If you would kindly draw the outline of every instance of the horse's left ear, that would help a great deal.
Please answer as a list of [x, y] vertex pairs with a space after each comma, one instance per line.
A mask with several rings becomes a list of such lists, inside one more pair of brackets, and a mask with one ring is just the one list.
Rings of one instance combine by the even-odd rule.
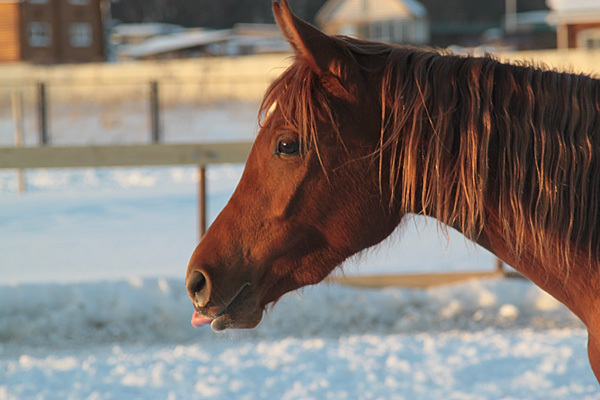
[[340, 73], [339, 68], [340, 62], [343, 55], [342, 49], [339, 44], [332, 38], [306, 22], [297, 17], [290, 9], [286, 0], [281, 0], [281, 4], [275, 0], [273, 3], [273, 10], [276, 20], [284, 35], [293, 48], [297, 56], [307, 62], [314, 71], [319, 74], [332, 73], [339, 78]]

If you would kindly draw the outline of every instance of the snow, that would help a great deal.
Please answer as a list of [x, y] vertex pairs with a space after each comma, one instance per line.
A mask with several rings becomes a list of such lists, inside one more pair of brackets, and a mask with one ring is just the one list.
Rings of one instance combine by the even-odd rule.
[[[569, 342], [583, 339], [580, 333], [567, 337], [559, 332], [550, 337], [532, 332], [500, 334], [490, 330], [474, 333], [422, 333], [415, 335], [349, 335], [339, 339], [327, 338], [300, 339], [291, 337], [282, 339], [274, 343], [270, 340], [220, 341], [209, 346], [177, 345], [170, 347], [132, 347], [128, 351], [117, 345], [101, 352], [83, 355], [68, 353], [42, 358], [23, 356], [8, 363], [7, 368], [20, 390], [15, 398], [34, 398], [39, 388], [29, 383], [32, 376], [37, 377], [51, 398], [114, 398], [143, 399], [208, 398], [231, 399], [377, 399], [565, 399], [570, 398], [593, 399], [596, 384], [572, 375], [583, 370], [580, 360], [586, 353], [570, 351]], [[491, 382], [488, 375], [494, 375], [498, 378]], [[5, 394], [10, 399], [15, 392]], [[65, 380], [74, 384], [65, 385]]]
[[[17, 195], [15, 171], [0, 171], [0, 399], [209, 399], [600, 399], [599, 387], [588, 365], [585, 327], [562, 305], [526, 280], [516, 279], [481, 280], [424, 290], [400, 289], [368, 290], [323, 284], [285, 295], [255, 330], [215, 333], [206, 327], [194, 331], [189, 322], [193, 311], [183, 283], [187, 262], [196, 244], [196, 169], [188, 167], [172, 167], [27, 171], [28, 194]], [[385, 245], [358, 257], [343, 266], [347, 274], [493, 268], [494, 256], [466, 242], [458, 233], [439, 231], [435, 221], [409, 220]], [[208, 174], [210, 220], [224, 206], [242, 172], [241, 165], [210, 166]], [[206, 111], [202, 124], [211, 132], [222, 127], [224, 140], [253, 133], [235, 133], [245, 120], [241, 113], [221, 105], [221, 110]], [[174, 117], [167, 139], [185, 141], [193, 137], [184, 118], [178, 126]], [[61, 143], [92, 138], [92, 131], [68, 132], [69, 123], [54, 119], [62, 127]], [[133, 131], [123, 142], [143, 141], [145, 134]], [[9, 143], [8, 133], [0, 129], [0, 143]], [[247, 125], [252, 127], [254, 116], [247, 112]], [[235, 116], [228, 126], [227, 115]]]
[[[0, 398], [32, 398], [39, 394], [48, 399], [85, 398], [148, 398], [285, 399], [317, 398], [522, 399], [600, 398], [586, 358], [586, 333], [580, 323], [556, 301], [525, 280], [498, 280], [476, 281], [431, 290], [363, 290], [324, 284], [288, 295], [268, 313], [257, 329], [216, 334], [207, 328], [195, 330], [189, 325], [190, 307], [181, 280], [150, 278], [127, 281], [61, 284], [24, 284], [2, 287], [0, 318]], [[507, 306], [519, 312], [505, 313]]]

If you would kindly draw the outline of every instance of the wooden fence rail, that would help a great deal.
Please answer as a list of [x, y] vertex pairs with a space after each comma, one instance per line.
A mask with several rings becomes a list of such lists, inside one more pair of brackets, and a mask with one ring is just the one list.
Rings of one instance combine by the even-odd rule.
[[59, 168], [134, 166], [169, 165], [175, 165], [196, 164], [200, 165], [226, 163], [245, 163], [251, 147], [252, 142], [229, 142], [226, 143], [157, 144], [90, 146], [68, 146], [20, 147], [0, 147], [0, 169]]

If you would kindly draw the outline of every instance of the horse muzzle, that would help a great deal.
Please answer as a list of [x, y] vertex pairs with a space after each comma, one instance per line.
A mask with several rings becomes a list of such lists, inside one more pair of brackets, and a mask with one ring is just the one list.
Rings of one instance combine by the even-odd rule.
[[193, 270], [188, 277], [186, 285], [195, 309], [191, 322], [193, 326], [197, 328], [203, 325], [210, 323], [211, 328], [215, 331], [219, 331], [230, 328], [239, 329], [250, 329], [255, 327], [262, 319], [262, 309], [253, 304], [249, 299], [251, 284], [248, 282], [243, 283], [232, 296], [227, 296], [215, 295], [212, 282], [206, 274], [199, 270]]

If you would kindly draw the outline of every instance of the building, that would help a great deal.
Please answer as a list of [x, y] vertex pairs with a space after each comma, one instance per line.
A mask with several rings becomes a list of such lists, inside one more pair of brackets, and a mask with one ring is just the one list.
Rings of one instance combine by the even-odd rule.
[[394, 43], [400, 43], [423, 44], [428, 43], [430, 36], [429, 24], [426, 10], [421, 4], [414, 0], [329, 0], [319, 11], [316, 17], [316, 23], [328, 34], [353, 36], [375, 41]]
[[548, 21], [557, 26], [557, 45], [558, 49], [575, 48], [600, 49], [600, 1], [596, 0], [547, 0], [547, 4], [552, 9]]
[[24, 61], [36, 63], [56, 63], [101, 61], [105, 59], [105, 50], [103, 34], [103, 0], [0, 0], [0, 62]]

